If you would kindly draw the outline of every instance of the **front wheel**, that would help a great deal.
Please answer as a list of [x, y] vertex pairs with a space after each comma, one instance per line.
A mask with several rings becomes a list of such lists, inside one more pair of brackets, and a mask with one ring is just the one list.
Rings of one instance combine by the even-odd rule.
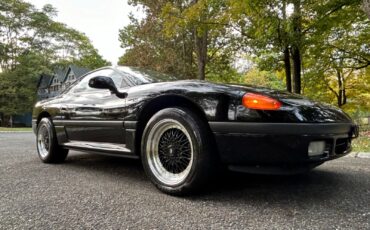
[[189, 110], [184, 108], [168, 108], [160, 111], [153, 116], [149, 121], [143, 133], [141, 157], [144, 168], [151, 181], [163, 192], [175, 195], [183, 195], [195, 191], [205, 184], [213, 173], [216, 166], [215, 154], [212, 150], [212, 139], [205, 123], [195, 114]]
[[64, 161], [68, 154], [68, 150], [61, 147], [57, 142], [56, 135], [53, 124], [49, 118], [42, 118], [37, 127], [36, 140], [37, 144], [37, 148], [38, 154], [41, 160], [45, 163], [60, 163]]

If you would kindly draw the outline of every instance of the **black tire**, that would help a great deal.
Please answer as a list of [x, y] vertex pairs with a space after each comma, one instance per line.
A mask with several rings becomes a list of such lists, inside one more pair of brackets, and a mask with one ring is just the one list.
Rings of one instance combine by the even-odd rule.
[[188, 109], [182, 108], [166, 108], [156, 113], [148, 122], [143, 133], [141, 144], [141, 157], [144, 169], [147, 175], [156, 187], [163, 192], [173, 195], [184, 195], [195, 192], [206, 185], [214, 174], [217, 167], [217, 154], [213, 150], [214, 142], [208, 127], [197, 115]]
[[46, 118], [42, 118], [37, 127], [36, 138], [36, 142], [38, 154], [42, 162], [47, 163], [59, 163], [63, 162], [66, 158], [68, 154], [68, 149], [64, 149], [58, 144], [54, 127], [50, 119], [45, 117]]

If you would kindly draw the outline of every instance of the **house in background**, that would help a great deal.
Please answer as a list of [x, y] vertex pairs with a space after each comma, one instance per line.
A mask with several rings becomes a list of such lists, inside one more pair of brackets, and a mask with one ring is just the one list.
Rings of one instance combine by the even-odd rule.
[[48, 88], [49, 89], [49, 93], [48, 98], [53, 97], [59, 95], [62, 90], [62, 83], [65, 75], [66, 69], [58, 68], [54, 70], [54, 75], [53, 73], [52, 78], [50, 84]]
[[53, 76], [45, 74], [41, 74], [38, 82], [37, 89], [37, 98], [38, 100], [42, 100], [48, 98], [49, 96], [49, 86], [51, 85], [51, 81], [53, 78]]
[[[53, 74], [49, 75], [50, 74], [41, 74], [37, 86], [37, 100], [41, 100], [57, 96], [58, 95], [73, 82], [78, 79], [86, 73], [90, 71], [89, 69], [80, 67], [74, 65], [70, 65], [66, 68], [56, 68]], [[32, 126], [31, 125], [32, 114], [31, 111], [20, 115], [16, 115], [12, 116], [12, 122], [14, 127]]]
[[65, 89], [75, 81], [85, 74], [91, 70], [73, 65], [70, 65], [66, 68], [59, 68], [55, 69], [53, 75], [41, 74], [37, 86], [37, 100], [41, 100], [57, 96]]
[[63, 90], [68, 87], [76, 80], [91, 70], [88, 70], [90, 69], [78, 67], [74, 65], [70, 65], [65, 74], [62, 82], [63, 82], [62, 86], [62, 90]]

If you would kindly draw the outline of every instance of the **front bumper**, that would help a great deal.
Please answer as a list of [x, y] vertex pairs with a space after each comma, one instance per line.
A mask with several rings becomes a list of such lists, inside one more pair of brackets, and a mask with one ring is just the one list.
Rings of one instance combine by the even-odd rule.
[[[215, 136], [216, 141], [220, 157], [222, 162], [232, 166], [255, 165], [313, 165], [317, 164], [346, 155], [351, 151], [351, 140], [358, 136], [358, 127], [351, 123], [262, 123], [240, 122], [209, 122], [210, 127]], [[311, 141], [325, 141], [325, 149], [322, 155], [311, 157], [308, 154], [308, 146]]]

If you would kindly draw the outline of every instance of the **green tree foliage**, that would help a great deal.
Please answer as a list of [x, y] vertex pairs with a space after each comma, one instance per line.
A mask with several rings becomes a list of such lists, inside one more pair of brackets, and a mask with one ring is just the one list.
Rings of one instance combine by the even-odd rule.
[[50, 70], [45, 66], [44, 59], [37, 54], [29, 53], [26, 55], [18, 58], [20, 68], [16, 68], [12, 71], [5, 71], [0, 74], [0, 110], [4, 116], [7, 116], [16, 114], [20, 114], [31, 111], [31, 107], [35, 100], [36, 88], [37, 83], [40, 72], [45, 72]]
[[284, 83], [282, 73], [277, 71], [277, 72], [266, 71], [264, 70], [260, 70], [257, 68], [250, 68], [252, 69], [248, 70], [244, 77], [244, 81], [243, 83], [254, 86], [261, 86], [274, 89], [280, 90], [284, 90]]
[[230, 14], [234, 24], [239, 28], [244, 38], [244, 42], [250, 49], [251, 55], [259, 57], [259, 66], [264, 69], [279, 70], [283, 64], [286, 74], [287, 91], [289, 91], [292, 87], [290, 83], [291, 79], [290, 73], [293, 73], [293, 88], [295, 93], [301, 93], [301, 89], [302, 67], [305, 61], [305, 54], [307, 47], [314, 45], [318, 40], [316, 37], [322, 36], [325, 32], [337, 27], [344, 20], [356, 17], [358, 13], [354, 15], [348, 15], [350, 18], [340, 18], [335, 15], [347, 11], [347, 8], [354, 8], [359, 12], [361, 1], [357, 0], [338, 0], [320, 1], [298, 0], [282, 0], [278, 1], [266, 0], [234, 0], [229, 2]]
[[304, 58], [305, 62], [306, 75], [304, 80], [306, 84], [305, 88], [308, 88], [307, 94], [311, 93], [313, 97], [318, 94], [309, 90], [314, 88], [318, 81], [321, 82], [323, 89], [320, 91], [328, 93], [333, 97], [332, 102], [335, 102], [339, 108], [348, 104], [347, 108], [362, 107], [367, 104], [356, 95], [364, 94], [369, 91], [368, 77], [368, 71], [370, 64], [370, 32], [369, 21], [357, 5], [348, 5], [342, 9], [332, 13], [329, 18], [327, 16], [325, 23], [321, 22], [316, 24], [316, 33], [311, 36], [307, 46]]
[[85, 35], [63, 24], [52, 20], [56, 15], [56, 9], [50, 5], [46, 5], [40, 10], [34, 7], [33, 5], [22, 0], [2, 0], [0, 3], [0, 105], [0, 113], [6, 116], [30, 111], [35, 100], [37, 79], [40, 73], [50, 73], [55, 65], [66, 65], [72, 63], [89, 68], [96, 68], [109, 64], [98, 53], [89, 40]]
[[286, 79], [286, 87], [288, 91], [292, 91], [291, 76], [291, 56], [292, 36], [293, 32], [292, 25], [292, 21], [287, 14], [289, 1], [278, 1], [237, 0], [233, 1], [228, 1], [228, 11], [224, 13], [229, 14], [230, 22], [233, 26], [240, 34], [240, 42], [245, 46], [244, 50], [251, 56], [255, 58], [260, 69], [271, 71], [279, 70], [285, 67]]
[[204, 0], [194, 1], [169, 1], [161, 0], [154, 3], [151, 1], [140, 0], [130, 2], [145, 9], [146, 17], [140, 21], [131, 15], [131, 23], [120, 31], [120, 40], [123, 48], [127, 48], [126, 52], [120, 59], [119, 64], [147, 67], [168, 73], [180, 75], [189, 78], [205, 79], [206, 77], [211, 79], [220, 78], [220, 81], [236, 78], [238, 80], [236, 71], [232, 68], [233, 54], [235, 51], [235, 43], [234, 36], [224, 21], [226, 20], [222, 13], [227, 5], [221, 1], [208, 1]]
[[162, 16], [164, 23], [164, 32], [167, 36], [172, 37], [178, 36], [178, 31], [186, 31], [190, 34], [193, 41], [193, 48], [197, 62], [198, 78], [204, 80], [206, 75], [207, 64], [210, 63], [221, 62], [218, 64], [227, 64], [227, 60], [230, 59], [230, 48], [232, 44], [232, 36], [228, 35], [227, 21], [222, 12], [226, 11], [226, 5], [223, 1], [211, 0], [196, 0], [179, 4], [168, 2], [162, 10]]
[[195, 77], [193, 64], [192, 45], [186, 33], [181, 36], [171, 39], [166, 38], [162, 31], [162, 25], [160, 17], [161, 11], [159, 6], [151, 5], [151, 1], [145, 2], [141, 4], [148, 4], [145, 12], [146, 16], [144, 20], [138, 20], [132, 16], [130, 17], [131, 23], [120, 31], [119, 38], [121, 42], [121, 47], [126, 49], [125, 53], [119, 60], [118, 64], [125, 65], [145, 67], [151, 69], [167, 73], [173, 74], [175, 73], [184, 77], [191, 78]]

